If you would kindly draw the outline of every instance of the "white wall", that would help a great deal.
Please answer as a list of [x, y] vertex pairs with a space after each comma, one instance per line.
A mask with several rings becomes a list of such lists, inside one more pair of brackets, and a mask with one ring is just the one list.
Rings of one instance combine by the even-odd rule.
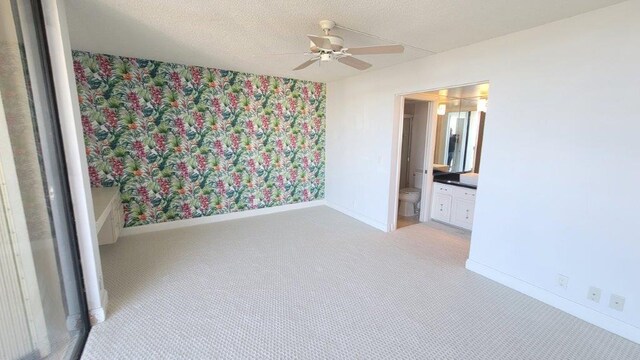
[[[640, 126], [636, 103], [640, 95], [640, 1], [634, 0], [554, 23], [407, 63], [328, 84], [327, 119], [327, 158], [326, 199], [330, 205], [383, 230], [389, 223], [389, 197], [391, 170], [394, 166], [392, 140], [397, 138], [394, 123], [399, 106], [397, 94], [489, 81], [491, 86], [482, 157], [482, 175], [480, 179], [470, 257], [468, 267], [591, 322], [634, 340], [640, 343], [640, 243], [637, 228], [640, 199], [640, 144], [636, 139]], [[621, 313], [607, 307], [611, 292], [626, 296], [625, 310]], [[589, 285], [599, 286], [603, 291], [600, 304], [586, 300]], [[570, 278], [567, 291], [555, 285], [558, 272]]]

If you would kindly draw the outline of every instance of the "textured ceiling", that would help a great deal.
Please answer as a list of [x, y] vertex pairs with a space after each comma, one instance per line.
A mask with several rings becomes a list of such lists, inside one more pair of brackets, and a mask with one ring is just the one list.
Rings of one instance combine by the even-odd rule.
[[[321, 34], [317, 20], [330, 19], [341, 25], [428, 50], [428, 52], [408, 47], [403, 55], [358, 56], [374, 65], [369, 71], [426, 56], [572, 16], [623, 1], [615, 0], [446, 0], [386, 0], [380, 1], [362, 0], [282, 1], [238, 0], [67, 0], [67, 13], [71, 42], [74, 49], [205, 66], [263, 74], [291, 77], [326, 82], [357, 74], [361, 72], [335, 62], [317, 65], [295, 72], [290, 70], [307, 59], [305, 55], [275, 56], [266, 54], [279, 53], [303, 53], [309, 49], [305, 34]], [[344, 37], [346, 47], [381, 44], [385, 41], [338, 29], [334, 32]]]

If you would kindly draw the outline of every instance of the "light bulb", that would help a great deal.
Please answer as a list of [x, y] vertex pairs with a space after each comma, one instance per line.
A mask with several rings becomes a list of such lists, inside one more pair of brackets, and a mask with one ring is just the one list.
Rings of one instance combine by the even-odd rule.
[[444, 115], [446, 112], [446, 104], [444, 103], [440, 104], [439, 103], [437, 110], [437, 115]]

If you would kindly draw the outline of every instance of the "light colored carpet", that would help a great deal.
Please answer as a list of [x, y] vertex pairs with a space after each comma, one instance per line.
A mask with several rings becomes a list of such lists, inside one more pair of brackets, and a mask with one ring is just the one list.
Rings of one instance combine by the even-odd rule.
[[640, 346], [596, 327], [464, 269], [469, 245], [467, 232], [448, 230], [446, 226], [417, 224], [386, 234], [326, 207], [316, 207], [302, 210], [124, 238], [113, 245], [101, 247], [106, 285], [110, 295], [108, 320], [92, 329], [83, 355], [83, 359], [160, 359], [265, 358], [326, 359], [330, 358], [509, 359], [640, 359]]

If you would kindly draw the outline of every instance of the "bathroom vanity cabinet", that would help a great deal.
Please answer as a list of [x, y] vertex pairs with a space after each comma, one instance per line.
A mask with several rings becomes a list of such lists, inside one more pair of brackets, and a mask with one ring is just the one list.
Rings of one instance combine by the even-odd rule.
[[466, 229], [471, 230], [472, 228], [475, 204], [476, 190], [471, 188], [439, 183], [435, 182], [433, 188], [431, 215], [432, 219]]
[[96, 224], [96, 231], [98, 235], [98, 239], [99, 245], [111, 244], [116, 242], [121, 230], [124, 225], [124, 216], [122, 204], [120, 198], [120, 192], [118, 187], [106, 187], [102, 188], [91, 188]]

